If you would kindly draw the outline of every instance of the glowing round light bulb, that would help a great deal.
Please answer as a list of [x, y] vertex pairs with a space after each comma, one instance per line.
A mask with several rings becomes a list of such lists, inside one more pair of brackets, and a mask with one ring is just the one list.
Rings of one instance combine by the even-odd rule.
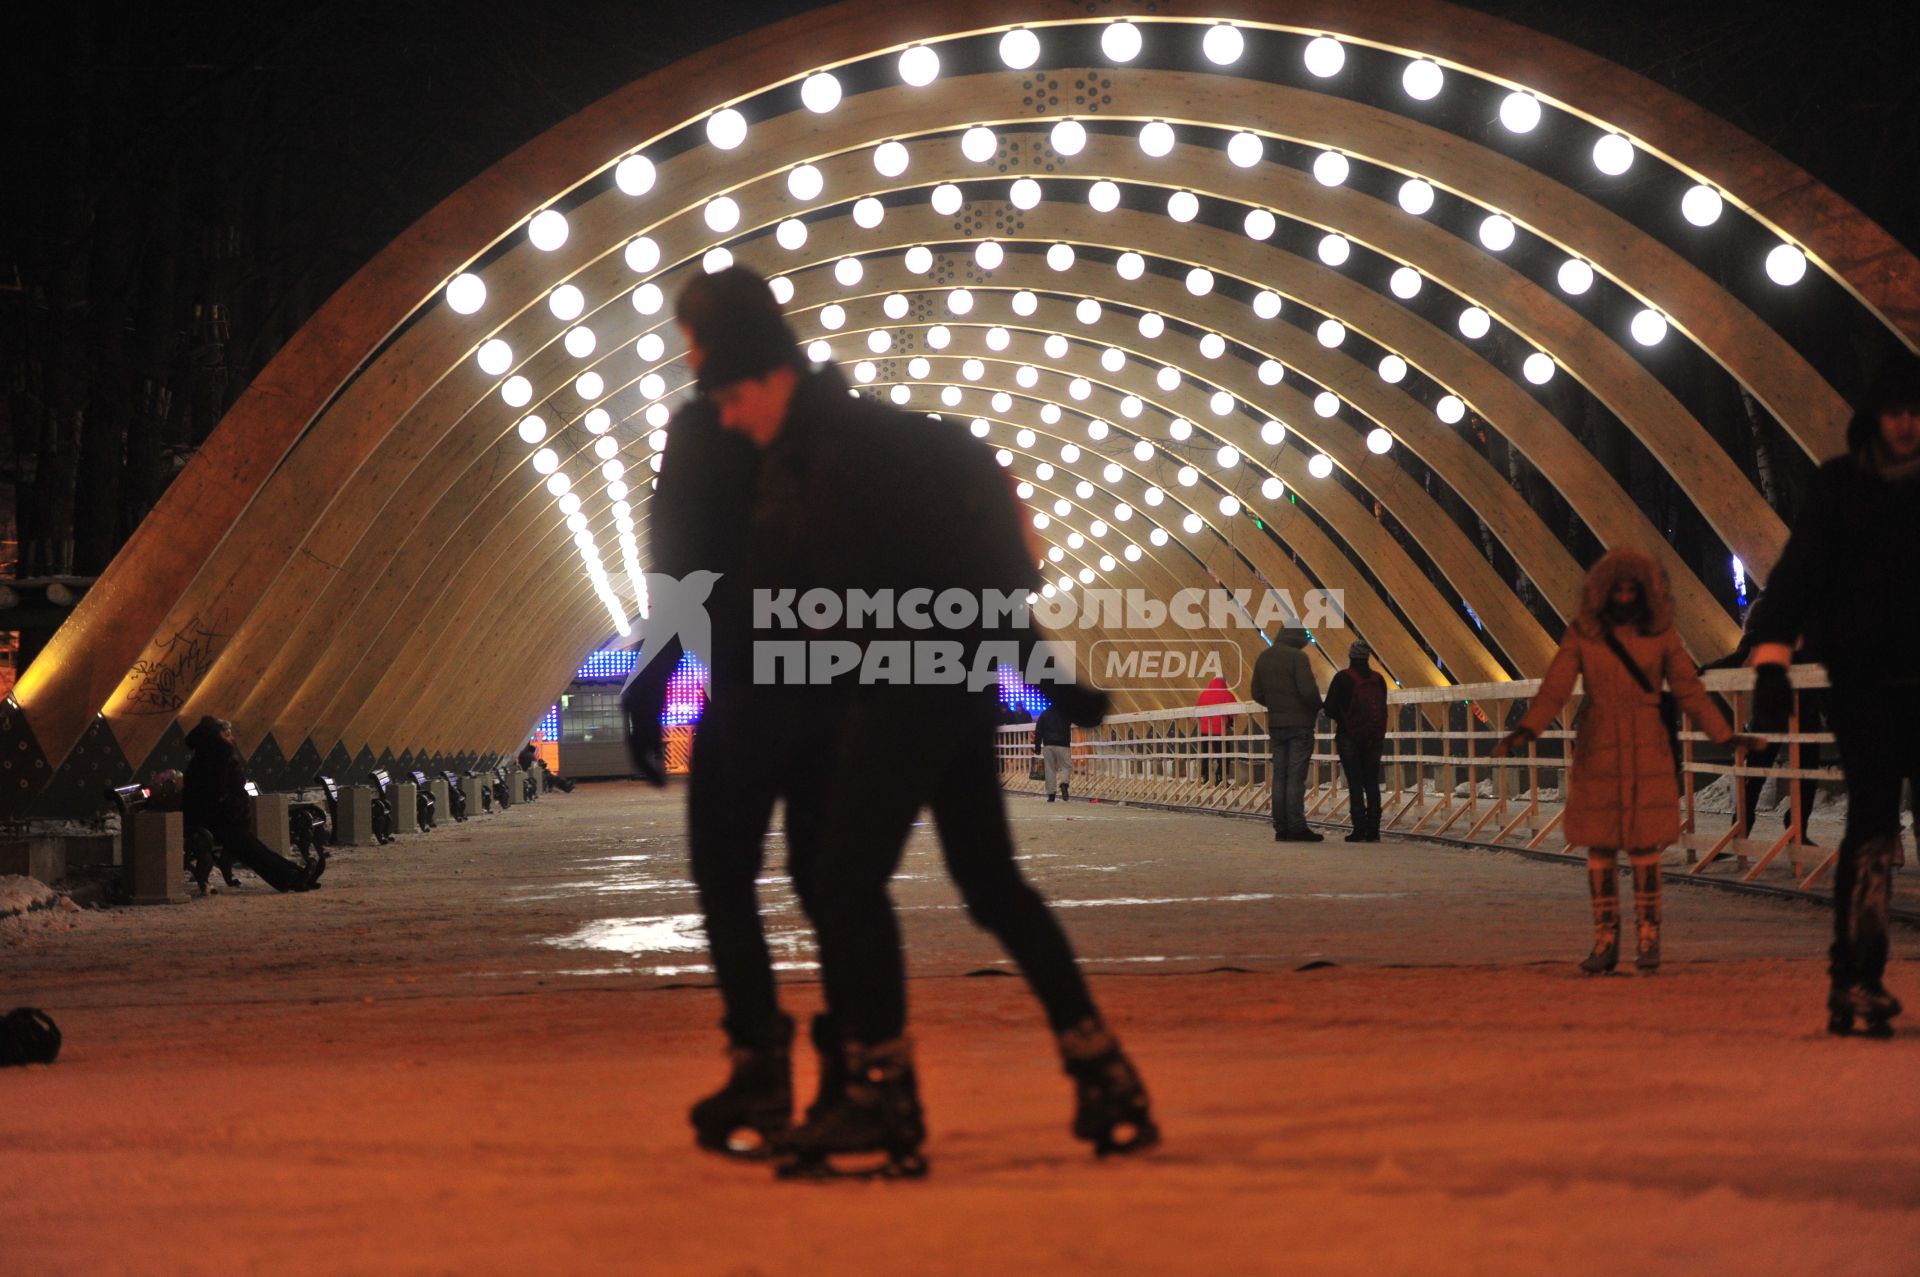
[[1570, 295], [1580, 295], [1586, 293], [1593, 284], [1595, 276], [1591, 266], [1582, 260], [1575, 258], [1568, 258], [1559, 268], [1557, 274], [1557, 282], [1562, 291]]
[[808, 235], [808, 229], [805, 223], [799, 220], [790, 218], [781, 222], [776, 229], [775, 238], [780, 247], [788, 251], [796, 251], [805, 245]]
[[1260, 435], [1262, 442], [1270, 446], [1278, 447], [1284, 442], [1286, 435], [1286, 427], [1280, 422], [1276, 420], [1268, 420], [1262, 426]]
[[915, 45], [903, 52], [899, 59], [898, 68], [901, 79], [911, 87], [924, 87], [932, 83], [939, 75], [940, 65], [938, 56], [932, 48], [924, 45]]
[[1101, 33], [1101, 48], [1106, 57], [1117, 63], [1128, 63], [1140, 53], [1143, 44], [1141, 32], [1133, 23], [1123, 20], [1108, 23]]
[[1034, 32], [1026, 28], [1017, 28], [1008, 32], [1000, 39], [998, 52], [1003, 63], [1009, 69], [1024, 70], [1034, 65], [1040, 55], [1040, 41]]
[[1410, 97], [1422, 101], [1431, 100], [1440, 93], [1444, 82], [1444, 74], [1440, 66], [1431, 59], [1420, 58], [1413, 61], [1406, 67], [1402, 77], [1403, 88]]
[[1004, 468], [1011, 466], [1014, 459], [1012, 452], [1005, 449], [1001, 449], [996, 452], [995, 457], [997, 464]]
[[501, 385], [501, 395], [504, 402], [511, 407], [523, 407], [532, 400], [532, 385], [525, 376], [515, 375], [507, 378]]
[[984, 240], [977, 245], [974, 254], [975, 264], [983, 270], [991, 271], [1003, 264], [1005, 255], [1004, 250], [998, 242], [993, 240]]
[[1087, 133], [1083, 125], [1076, 120], [1064, 119], [1055, 124], [1050, 134], [1050, 142], [1056, 152], [1064, 156], [1076, 155], [1085, 147], [1087, 140]]
[[1103, 213], [1112, 212], [1120, 203], [1120, 190], [1116, 183], [1103, 179], [1093, 183], [1088, 192], [1089, 205], [1097, 212]]
[[[977, 438], [985, 438], [989, 432], [990, 427], [988, 422], [980, 418], [975, 418], [970, 422], [969, 429], [971, 434]], [[1021, 494], [1023, 498], [1031, 496], [1031, 484], [1022, 484], [1028, 490]]]
[[830, 73], [822, 71], [809, 76], [802, 83], [800, 92], [803, 105], [814, 114], [825, 114], [832, 111], [841, 101], [843, 93], [842, 87], [837, 77]]
[[1142, 439], [1135, 442], [1132, 452], [1136, 460], [1142, 462], [1150, 461], [1153, 456], [1153, 446], [1149, 441]]
[[709, 228], [716, 233], [727, 233], [736, 228], [740, 220], [740, 211], [737, 202], [728, 196], [718, 196], [708, 201], [704, 209], [704, 219]]
[[1215, 282], [1215, 278], [1212, 272], [1203, 267], [1195, 267], [1188, 272], [1185, 281], [1186, 290], [1193, 296], [1202, 296], [1212, 292]]
[[1285, 368], [1279, 361], [1267, 359], [1258, 364], [1257, 375], [1262, 384], [1270, 386], [1279, 384], [1284, 378]]
[[545, 485], [548, 492], [552, 495], [557, 497], [566, 495], [571, 487], [570, 479], [565, 474], [556, 472], [548, 476]]
[[1018, 447], [1024, 450], [1033, 448], [1037, 437], [1033, 430], [1026, 428], [1022, 428], [1016, 432], [1015, 441]]
[[570, 321], [576, 318], [583, 312], [585, 305], [584, 296], [579, 288], [570, 284], [562, 284], [554, 289], [548, 296], [549, 311], [557, 318], [563, 321]]
[[855, 202], [852, 212], [852, 217], [856, 225], [864, 229], [874, 229], [882, 223], [885, 215], [884, 205], [875, 197], [865, 197]]
[[1550, 381], [1555, 374], [1556, 366], [1551, 357], [1542, 352], [1534, 352], [1526, 357], [1522, 366], [1523, 374], [1527, 381], [1535, 385], [1543, 385]]
[[1187, 534], [1197, 534], [1201, 532], [1204, 526], [1204, 520], [1196, 513], [1188, 513], [1183, 519], [1182, 525]]
[[1097, 324], [1101, 316], [1102, 310], [1100, 303], [1096, 300], [1091, 298], [1083, 298], [1076, 305], [1075, 314], [1077, 319], [1081, 324], [1089, 326]]
[[795, 199], [802, 202], [809, 202], [819, 197], [824, 188], [824, 177], [820, 170], [812, 164], [801, 164], [788, 172], [787, 184], [790, 195]]
[[902, 263], [909, 272], [915, 274], [926, 274], [932, 268], [933, 258], [931, 250], [923, 245], [916, 245], [911, 247], [903, 254]]
[[1277, 219], [1273, 213], [1263, 208], [1254, 208], [1247, 213], [1243, 221], [1243, 230], [1248, 237], [1257, 241], [1266, 241], [1277, 231]]
[[1342, 185], [1348, 178], [1350, 171], [1350, 163], [1346, 156], [1336, 151], [1323, 151], [1315, 159], [1312, 166], [1313, 175], [1320, 184], [1327, 187], [1336, 187]]
[[791, 302], [794, 296], [795, 288], [791, 279], [785, 276], [776, 276], [768, 281], [769, 290], [778, 304], [784, 306]]
[[1100, 358], [1102, 368], [1111, 373], [1119, 373], [1126, 365], [1126, 355], [1121, 350], [1110, 347], [1102, 351]]
[[1403, 300], [1408, 300], [1418, 295], [1422, 288], [1423, 278], [1418, 271], [1411, 267], [1403, 266], [1395, 269], [1390, 277], [1389, 286], [1393, 295]]
[[[1171, 393], [1181, 384], [1182, 376], [1179, 370], [1170, 366], [1163, 366], [1155, 375], [1156, 385], [1164, 392]], [[1173, 431], [1175, 438], [1185, 438], [1190, 428], [1183, 420], [1176, 419]]]
[[[588, 412], [582, 420], [589, 433], [596, 435], [604, 434], [613, 427], [611, 415], [603, 408], [596, 407]], [[653, 409], [659, 409], [659, 422], [664, 423], [668, 418], [665, 404], [655, 404], [649, 409], [648, 418], [651, 424], [655, 416]], [[665, 431], [655, 430], [659, 438], [657, 449], [663, 449], [665, 445]]]
[[1165, 322], [1162, 316], [1154, 312], [1147, 312], [1142, 314], [1137, 324], [1138, 330], [1142, 337], [1151, 340], [1156, 339], [1165, 331]]
[[1634, 147], [1631, 141], [1622, 134], [1610, 133], [1601, 137], [1594, 145], [1592, 156], [1595, 167], [1604, 174], [1611, 176], [1619, 176], [1629, 171], [1634, 159]]
[[1350, 257], [1351, 249], [1350, 241], [1338, 234], [1326, 234], [1317, 244], [1316, 251], [1319, 258], [1323, 263], [1331, 267], [1337, 267], [1346, 263]]
[[1269, 501], [1278, 501], [1284, 496], [1284, 485], [1277, 477], [1269, 476], [1262, 482], [1261, 489], [1262, 497]]
[[1807, 259], [1805, 253], [1795, 245], [1783, 243], [1770, 250], [1764, 261], [1766, 274], [1776, 285], [1789, 286], [1796, 284], [1805, 276], [1807, 269]]
[[[1065, 463], [1070, 465], [1076, 463], [1080, 459], [1081, 451], [1078, 446], [1072, 443], [1066, 443], [1061, 446], [1060, 453], [1061, 460]], [[1091, 495], [1090, 486], [1088, 490], [1084, 495]]]
[[[1184, 442], [1192, 436], [1194, 430], [1191, 424], [1186, 419], [1175, 417], [1169, 423], [1169, 434], [1175, 441]], [[1166, 370], [1173, 373], [1173, 384], [1177, 386], [1179, 377], [1177, 371]]]
[[1089, 397], [1091, 392], [1091, 384], [1084, 378], [1076, 377], [1069, 381], [1068, 392], [1071, 397], [1077, 401], [1083, 401]]
[[533, 454], [531, 461], [532, 467], [536, 472], [544, 475], [553, 473], [558, 469], [559, 461], [557, 453], [551, 448], [542, 448]]
[[1236, 401], [1230, 393], [1224, 390], [1217, 390], [1209, 397], [1209, 406], [1212, 413], [1217, 416], [1227, 416], [1233, 411]]
[[1131, 281], [1141, 278], [1145, 271], [1145, 260], [1139, 253], [1130, 250], [1122, 253], [1115, 261], [1115, 272], [1123, 279]]
[[1460, 398], [1452, 394], [1445, 394], [1436, 403], [1435, 411], [1438, 418], [1443, 422], [1450, 425], [1459, 423], [1465, 416], [1465, 404]]
[[864, 269], [859, 257], [846, 256], [837, 260], [834, 267], [834, 277], [841, 286], [850, 288], [859, 283], [864, 274]]
[[1183, 223], [1192, 221], [1197, 215], [1199, 208], [1198, 198], [1190, 191], [1180, 190], [1174, 192], [1169, 198], [1167, 208], [1168, 214], [1173, 220]]
[[1033, 209], [1041, 202], [1042, 191], [1038, 182], [1031, 178], [1019, 178], [1012, 183], [1009, 193], [1009, 199], [1016, 207], [1024, 211]]
[[1154, 527], [1148, 536], [1152, 544], [1157, 547], [1165, 546], [1170, 538], [1164, 528]]
[[1141, 128], [1138, 139], [1141, 150], [1150, 157], [1161, 158], [1169, 154], [1175, 143], [1175, 136], [1173, 128], [1163, 121], [1155, 120], [1148, 123]]
[[548, 431], [546, 424], [543, 419], [536, 415], [529, 415], [518, 423], [517, 432], [520, 439], [529, 444], [538, 444], [544, 440]]
[[868, 334], [868, 347], [871, 352], [877, 354], [884, 354], [892, 348], [893, 340], [891, 333], [883, 329], [876, 329]]
[[1491, 327], [1490, 317], [1486, 311], [1478, 307], [1468, 307], [1461, 312], [1457, 322], [1459, 330], [1463, 335], [1472, 340], [1477, 340], [1487, 335]]
[[1503, 125], [1511, 132], [1518, 134], [1529, 133], [1538, 125], [1542, 117], [1542, 110], [1538, 98], [1525, 91], [1510, 92], [1503, 100], [1499, 108], [1499, 117]]
[[1243, 131], [1236, 133], [1229, 138], [1226, 149], [1230, 163], [1239, 168], [1250, 168], [1255, 166], [1263, 159], [1264, 145], [1259, 135], [1249, 132]]
[[1310, 40], [1303, 51], [1304, 64], [1309, 72], [1319, 78], [1328, 78], [1338, 73], [1344, 65], [1345, 55], [1341, 42], [1329, 36], [1322, 35]]
[[1651, 347], [1660, 343], [1666, 337], [1669, 325], [1665, 317], [1655, 310], [1648, 308], [1637, 312], [1630, 323], [1630, 332], [1635, 341], [1646, 347]]
[[964, 158], [975, 163], [983, 163], [993, 158], [997, 151], [998, 142], [995, 134], [989, 127], [975, 125], [969, 128], [963, 134], [961, 140], [961, 148]]
[[984, 377], [985, 369], [984, 362], [977, 358], [969, 358], [963, 362], [961, 370], [963, 378], [969, 381], [978, 382]]
[[655, 165], [646, 157], [636, 154], [625, 158], [616, 166], [614, 176], [617, 187], [625, 194], [636, 197], [651, 191], [656, 179]]
[[617, 455], [619, 448], [618, 441], [610, 436], [598, 438], [593, 447], [594, 455], [603, 460], [610, 459]]
[[1408, 371], [1408, 365], [1402, 357], [1394, 354], [1388, 354], [1381, 359], [1377, 371], [1382, 380], [1390, 384], [1397, 384], [1404, 379]]
[[1279, 295], [1269, 290], [1262, 290], [1253, 297], [1252, 309], [1256, 317], [1264, 320], [1277, 317], [1282, 312], [1283, 302]]
[[545, 252], [555, 251], [564, 245], [568, 236], [569, 226], [565, 215], [557, 210], [549, 209], [536, 214], [530, 221], [528, 228], [529, 240], [537, 250]]
[[497, 376], [506, 372], [512, 366], [513, 356], [511, 348], [504, 339], [494, 338], [482, 344], [476, 354], [476, 361], [483, 372], [489, 375]]
[[1401, 208], [1409, 214], [1420, 216], [1431, 210], [1435, 201], [1434, 189], [1431, 184], [1420, 178], [1410, 178], [1401, 184], [1396, 198]]
[[1313, 402], [1313, 408], [1317, 415], [1324, 418], [1331, 418], [1339, 413], [1340, 401], [1336, 395], [1329, 391], [1321, 391], [1316, 396]]
[[583, 400], [593, 400], [599, 398], [604, 389], [604, 380], [597, 371], [588, 371], [580, 375], [574, 382], [574, 389], [577, 396]]
[[873, 160], [875, 168], [881, 175], [890, 178], [899, 177], [906, 171], [910, 158], [906, 147], [898, 141], [887, 141], [875, 149]]
[[1121, 414], [1131, 419], [1138, 418], [1144, 410], [1144, 405], [1139, 397], [1130, 394], [1123, 397], [1120, 402]]
[[1311, 476], [1317, 479], [1326, 479], [1331, 475], [1334, 467], [1331, 459], [1325, 453], [1317, 453], [1308, 460], [1308, 469]]
[[1230, 445], [1219, 448], [1216, 458], [1217, 463], [1221, 469], [1232, 469], [1239, 463], [1241, 456], [1237, 448]]
[[1478, 236], [1484, 247], [1493, 252], [1500, 252], [1512, 246], [1516, 238], [1516, 231], [1512, 221], [1501, 214], [1491, 214], [1483, 220], [1478, 229]]
[[836, 331], [843, 326], [846, 320], [846, 314], [844, 308], [836, 303], [831, 303], [821, 309], [819, 316], [821, 325], [829, 331]]
[[1007, 329], [998, 325], [988, 328], [985, 338], [986, 343], [993, 351], [1005, 351], [1010, 344], [1011, 336]]
[[659, 333], [650, 332], [641, 336], [635, 344], [636, 355], [641, 360], [648, 363], [656, 362], [662, 358], [665, 348], [664, 340]]
[[853, 368], [855, 379], [863, 384], [868, 384], [874, 381], [878, 373], [877, 365], [868, 360], [861, 360], [856, 363]]
[[1202, 42], [1203, 53], [1212, 64], [1224, 66], [1230, 65], [1237, 61], [1243, 53], [1245, 42], [1241, 30], [1229, 23], [1218, 23], [1208, 28]]
[[930, 348], [936, 350], [944, 350], [951, 342], [951, 332], [945, 325], [934, 325], [928, 331], [926, 337], [927, 343]]
[[725, 108], [710, 115], [706, 122], [706, 134], [710, 143], [721, 150], [733, 150], [746, 140], [748, 128], [745, 118], [737, 109]]
[[1339, 347], [1345, 340], [1347, 333], [1345, 326], [1337, 320], [1329, 318], [1322, 321], [1316, 329], [1316, 338], [1322, 346], [1331, 349]]
[[1724, 207], [1724, 199], [1716, 189], [1705, 185], [1693, 185], [1683, 196], [1681, 203], [1682, 212], [1687, 221], [1696, 227], [1706, 227], [1715, 223], [1721, 215]]
[[661, 252], [657, 243], [648, 236], [638, 236], [627, 244], [624, 251], [624, 258], [629, 269], [641, 274], [649, 273], [657, 268], [661, 260]]
[[1201, 355], [1210, 360], [1220, 358], [1226, 351], [1226, 339], [1218, 333], [1208, 332], [1201, 337], [1198, 346]]
[[1038, 303], [1037, 295], [1029, 290], [1022, 289], [1016, 292], [1011, 299], [1011, 307], [1016, 314], [1025, 317], [1031, 316], [1037, 311]]
[[946, 303], [950, 313], [960, 316], [970, 313], [973, 308], [974, 301], [972, 293], [965, 289], [954, 289], [948, 293]]
[[638, 384], [638, 389], [641, 396], [647, 399], [658, 399], [666, 393], [666, 382], [664, 376], [656, 372], [650, 372], [641, 378]]
[[450, 308], [459, 314], [465, 315], [477, 312], [484, 304], [486, 296], [486, 285], [476, 274], [462, 272], [451, 280], [445, 290], [445, 297]]

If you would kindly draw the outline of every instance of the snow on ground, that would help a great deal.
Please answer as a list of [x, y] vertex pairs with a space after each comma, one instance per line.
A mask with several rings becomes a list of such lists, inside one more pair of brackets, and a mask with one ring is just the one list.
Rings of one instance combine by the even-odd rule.
[[[1369, 1273], [1888, 1273], [1908, 1271], [1920, 1246], [1920, 1151], [1913, 1146], [1920, 1031], [1889, 1042], [1829, 1039], [1819, 1028], [1825, 917], [1809, 905], [1680, 888], [1669, 891], [1669, 966], [1657, 976], [1578, 977], [1588, 926], [1580, 871], [1508, 855], [1416, 845], [1275, 844], [1260, 823], [1102, 805], [1012, 800], [1025, 867], [1061, 908], [1108, 1016], [1137, 1056], [1168, 1134], [1164, 1149], [1142, 1161], [1099, 1164], [1067, 1136], [1068, 1094], [1033, 1002], [1003, 960], [957, 906], [928, 831], [919, 830], [896, 890], [915, 976], [911, 992], [934, 1172], [924, 1184], [794, 1186], [691, 1149], [683, 1111], [724, 1072], [685, 861], [679, 796], [609, 784], [378, 849], [342, 851], [319, 894], [281, 897], [255, 885], [174, 908], [80, 913], [74, 931], [37, 935], [5, 952], [0, 1003], [36, 1002], [58, 1017], [68, 1040], [56, 1067], [0, 1071], [0, 1179], [9, 1272], [58, 1273]], [[780, 876], [777, 832], [764, 895], [794, 1014], [816, 1007], [810, 948]], [[1896, 991], [1917, 989], [1904, 961], [1889, 974]]]

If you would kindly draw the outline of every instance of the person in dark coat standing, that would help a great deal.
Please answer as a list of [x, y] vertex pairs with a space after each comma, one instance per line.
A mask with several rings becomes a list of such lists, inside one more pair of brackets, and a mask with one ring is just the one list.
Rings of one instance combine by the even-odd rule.
[[1882, 983], [1888, 957], [1891, 874], [1900, 850], [1901, 784], [1920, 779], [1920, 540], [1920, 365], [1904, 354], [1879, 374], [1848, 428], [1848, 453], [1820, 466], [1793, 526], [1792, 534], [1747, 622], [1756, 674], [1755, 716], [1762, 731], [1781, 732], [1789, 720], [1793, 693], [1787, 673], [1795, 640], [1817, 625], [1831, 687], [1826, 707], [1846, 780], [1850, 805], [1834, 879], [1834, 936], [1830, 950], [1829, 1030], [1848, 1034], [1860, 1021], [1873, 1035], [1887, 1034], [1902, 1005]]
[[328, 862], [324, 851], [306, 868], [278, 855], [255, 836], [251, 828], [251, 802], [246, 790], [246, 775], [230, 722], [206, 715], [184, 739], [193, 754], [185, 773], [183, 800], [185, 825], [207, 830], [230, 856], [279, 892], [315, 890]]
[[1072, 723], [1063, 707], [1057, 704], [1049, 704], [1036, 722], [1034, 731], [1035, 749], [1042, 759], [1043, 781], [1049, 802], [1067, 799], [1071, 775]]
[[1272, 818], [1276, 841], [1322, 842], [1324, 837], [1308, 827], [1305, 814], [1305, 787], [1313, 752], [1314, 730], [1323, 702], [1306, 650], [1311, 638], [1304, 628], [1286, 628], [1255, 662], [1250, 698], [1267, 709], [1271, 751]]
[[1346, 842], [1378, 842], [1381, 814], [1381, 760], [1387, 728], [1387, 690], [1384, 676], [1370, 667], [1371, 647], [1362, 640], [1349, 646], [1349, 666], [1336, 673], [1327, 690], [1324, 711], [1336, 724], [1336, 747], [1349, 788], [1352, 829]]

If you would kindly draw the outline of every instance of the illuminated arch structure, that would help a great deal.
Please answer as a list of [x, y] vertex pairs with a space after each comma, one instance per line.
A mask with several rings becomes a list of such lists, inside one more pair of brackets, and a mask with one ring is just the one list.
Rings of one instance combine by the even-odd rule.
[[[1577, 595], [1582, 553], [1619, 544], [1654, 550], [1674, 577], [1681, 632], [1701, 656], [1736, 642], [1728, 581], [1696, 575], [1627, 491], [1623, 458], [1663, 474], [1726, 548], [1763, 580], [1787, 533], [1701, 405], [1733, 405], [1811, 459], [1838, 453], [1857, 367], [1920, 336], [1915, 258], [1841, 199], [1727, 124], [1623, 69], [1515, 26], [1429, 0], [1281, 0], [1151, 6], [964, 0], [916, 11], [881, 0], [853, 0], [761, 30], [636, 82], [529, 143], [445, 201], [355, 276], [264, 370], [19, 684], [0, 730], [8, 811], [90, 808], [101, 780], [180, 761], [179, 725], [207, 711], [230, 715], [266, 783], [303, 783], [317, 768], [486, 756], [513, 747], [581, 658], [633, 615], [649, 467], [684, 375], [669, 302], [688, 274], [731, 257], [772, 275], [800, 333], [877, 394], [972, 422], [1026, 486], [1058, 586], [1343, 588], [1353, 625], [1404, 685], [1539, 675]], [[1547, 526], [1515, 477], [1557, 492], [1566, 516]], [[1617, 440], [1606, 459], [1590, 450], [1596, 420]]]

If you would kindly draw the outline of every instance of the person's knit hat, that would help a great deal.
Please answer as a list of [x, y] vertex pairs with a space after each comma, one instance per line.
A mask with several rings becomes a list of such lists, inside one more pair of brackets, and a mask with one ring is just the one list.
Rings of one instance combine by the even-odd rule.
[[687, 330], [702, 356], [696, 382], [703, 393], [764, 376], [780, 366], [804, 367], [799, 344], [765, 278], [745, 267], [733, 266], [714, 273], [697, 276], [682, 292], [676, 304], [676, 319]]
[[1372, 656], [1373, 650], [1369, 644], [1362, 640], [1357, 640], [1349, 646], [1348, 657], [1350, 664], [1360, 662]]
[[1850, 451], [1861, 448], [1878, 435], [1880, 415], [1901, 409], [1920, 409], [1920, 361], [1905, 352], [1899, 352], [1889, 357], [1876, 372], [1850, 421], [1847, 438]]

